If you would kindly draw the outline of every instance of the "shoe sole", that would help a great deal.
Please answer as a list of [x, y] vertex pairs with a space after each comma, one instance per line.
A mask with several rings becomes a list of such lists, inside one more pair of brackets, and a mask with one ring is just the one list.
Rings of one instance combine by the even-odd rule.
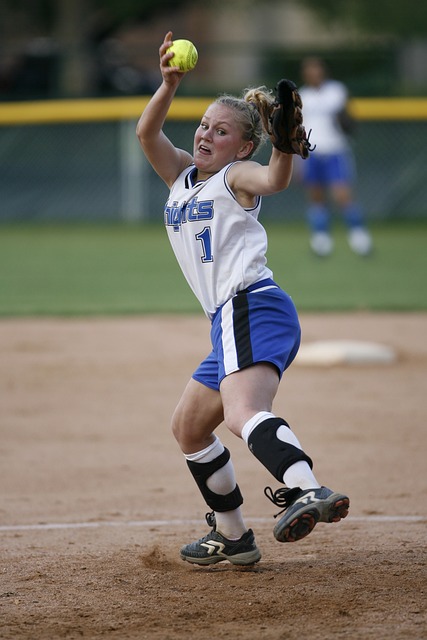
[[185, 555], [181, 553], [180, 556], [182, 560], [195, 564], [203, 566], [214, 564], [225, 561], [229, 561], [231, 564], [241, 566], [247, 566], [252, 565], [260, 561], [262, 555], [258, 549], [252, 551], [231, 556], [223, 555], [219, 556], [217, 555], [204, 558], [197, 558]]
[[302, 505], [300, 509], [296, 511], [291, 521], [287, 523], [287, 518], [286, 513], [279, 521], [274, 528], [273, 532], [276, 539], [280, 542], [295, 542], [309, 535], [319, 521], [329, 523], [338, 522], [348, 515], [350, 501], [348, 497], [341, 494], [334, 493], [316, 504], [306, 505]]

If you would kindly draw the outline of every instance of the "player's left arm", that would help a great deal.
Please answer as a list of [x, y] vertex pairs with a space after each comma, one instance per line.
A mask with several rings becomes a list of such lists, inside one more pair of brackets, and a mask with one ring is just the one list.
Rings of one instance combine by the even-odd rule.
[[237, 163], [232, 166], [229, 172], [228, 179], [229, 184], [235, 194], [243, 193], [252, 196], [265, 196], [280, 192], [288, 187], [291, 181], [293, 165], [293, 158], [292, 154], [283, 153], [273, 148], [269, 163], [268, 165], [262, 165], [256, 162], [250, 160]]

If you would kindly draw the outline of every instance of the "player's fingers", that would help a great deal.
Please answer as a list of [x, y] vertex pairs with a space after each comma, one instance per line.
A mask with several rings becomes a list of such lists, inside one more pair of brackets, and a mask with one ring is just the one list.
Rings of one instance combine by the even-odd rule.
[[160, 68], [163, 75], [170, 75], [171, 71], [172, 72], [180, 71], [178, 67], [173, 67], [168, 64], [170, 59], [173, 57], [173, 53], [166, 53], [160, 57]]
[[[171, 47], [173, 43], [172, 37], [172, 33], [170, 30], [165, 36], [164, 40], [159, 49], [159, 55], [161, 59], [163, 58], [166, 53], [167, 50]], [[172, 58], [172, 54], [168, 54], [170, 59], [171, 56]]]
[[160, 63], [160, 69], [164, 80], [169, 81], [175, 81], [177, 77], [181, 78], [185, 73], [180, 70], [179, 66], [175, 66], [169, 65], [169, 61], [174, 57], [174, 53], [167, 50], [173, 45], [173, 35], [172, 31], [168, 31], [166, 35], [162, 44], [159, 49]]
[[170, 47], [173, 41], [173, 33], [172, 31], [168, 31], [165, 36], [162, 45], [162, 47]]

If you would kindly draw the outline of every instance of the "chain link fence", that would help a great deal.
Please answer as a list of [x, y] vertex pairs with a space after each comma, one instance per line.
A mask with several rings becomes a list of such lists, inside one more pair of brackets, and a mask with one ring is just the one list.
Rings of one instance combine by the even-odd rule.
[[[101, 222], [138, 221], [161, 221], [168, 190], [146, 161], [135, 135], [136, 118], [110, 121], [45, 124], [19, 124], [0, 127], [0, 221], [9, 223], [26, 221], [58, 223], [76, 221]], [[427, 119], [409, 120], [365, 120], [359, 122], [353, 144], [358, 176], [357, 193], [369, 221], [427, 217], [427, 147], [421, 142], [427, 138]], [[298, 168], [288, 191], [263, 199], [263, 219], [292, 221], [304, 219], [305, 202], [303, 190], [298, 183]], [[177, 146], [191, 151], [194, 131], [199, 121], [195, 119], [167, 121], [165, 132]], [[268, 159], [269, 150], [267, 146], [255, 158], [262, 162]]]

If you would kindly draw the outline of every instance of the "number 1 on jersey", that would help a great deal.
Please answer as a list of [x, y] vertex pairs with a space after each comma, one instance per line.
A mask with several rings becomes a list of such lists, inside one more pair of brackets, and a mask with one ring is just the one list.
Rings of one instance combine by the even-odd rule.
[[207, 226], [199, 233], [195, 235], [196, 239], [201, 241], [202, 245], [203, 254], [201, 258], [202, 263], [213, 262], [212, 248], [211, 233], [211, 228]]

